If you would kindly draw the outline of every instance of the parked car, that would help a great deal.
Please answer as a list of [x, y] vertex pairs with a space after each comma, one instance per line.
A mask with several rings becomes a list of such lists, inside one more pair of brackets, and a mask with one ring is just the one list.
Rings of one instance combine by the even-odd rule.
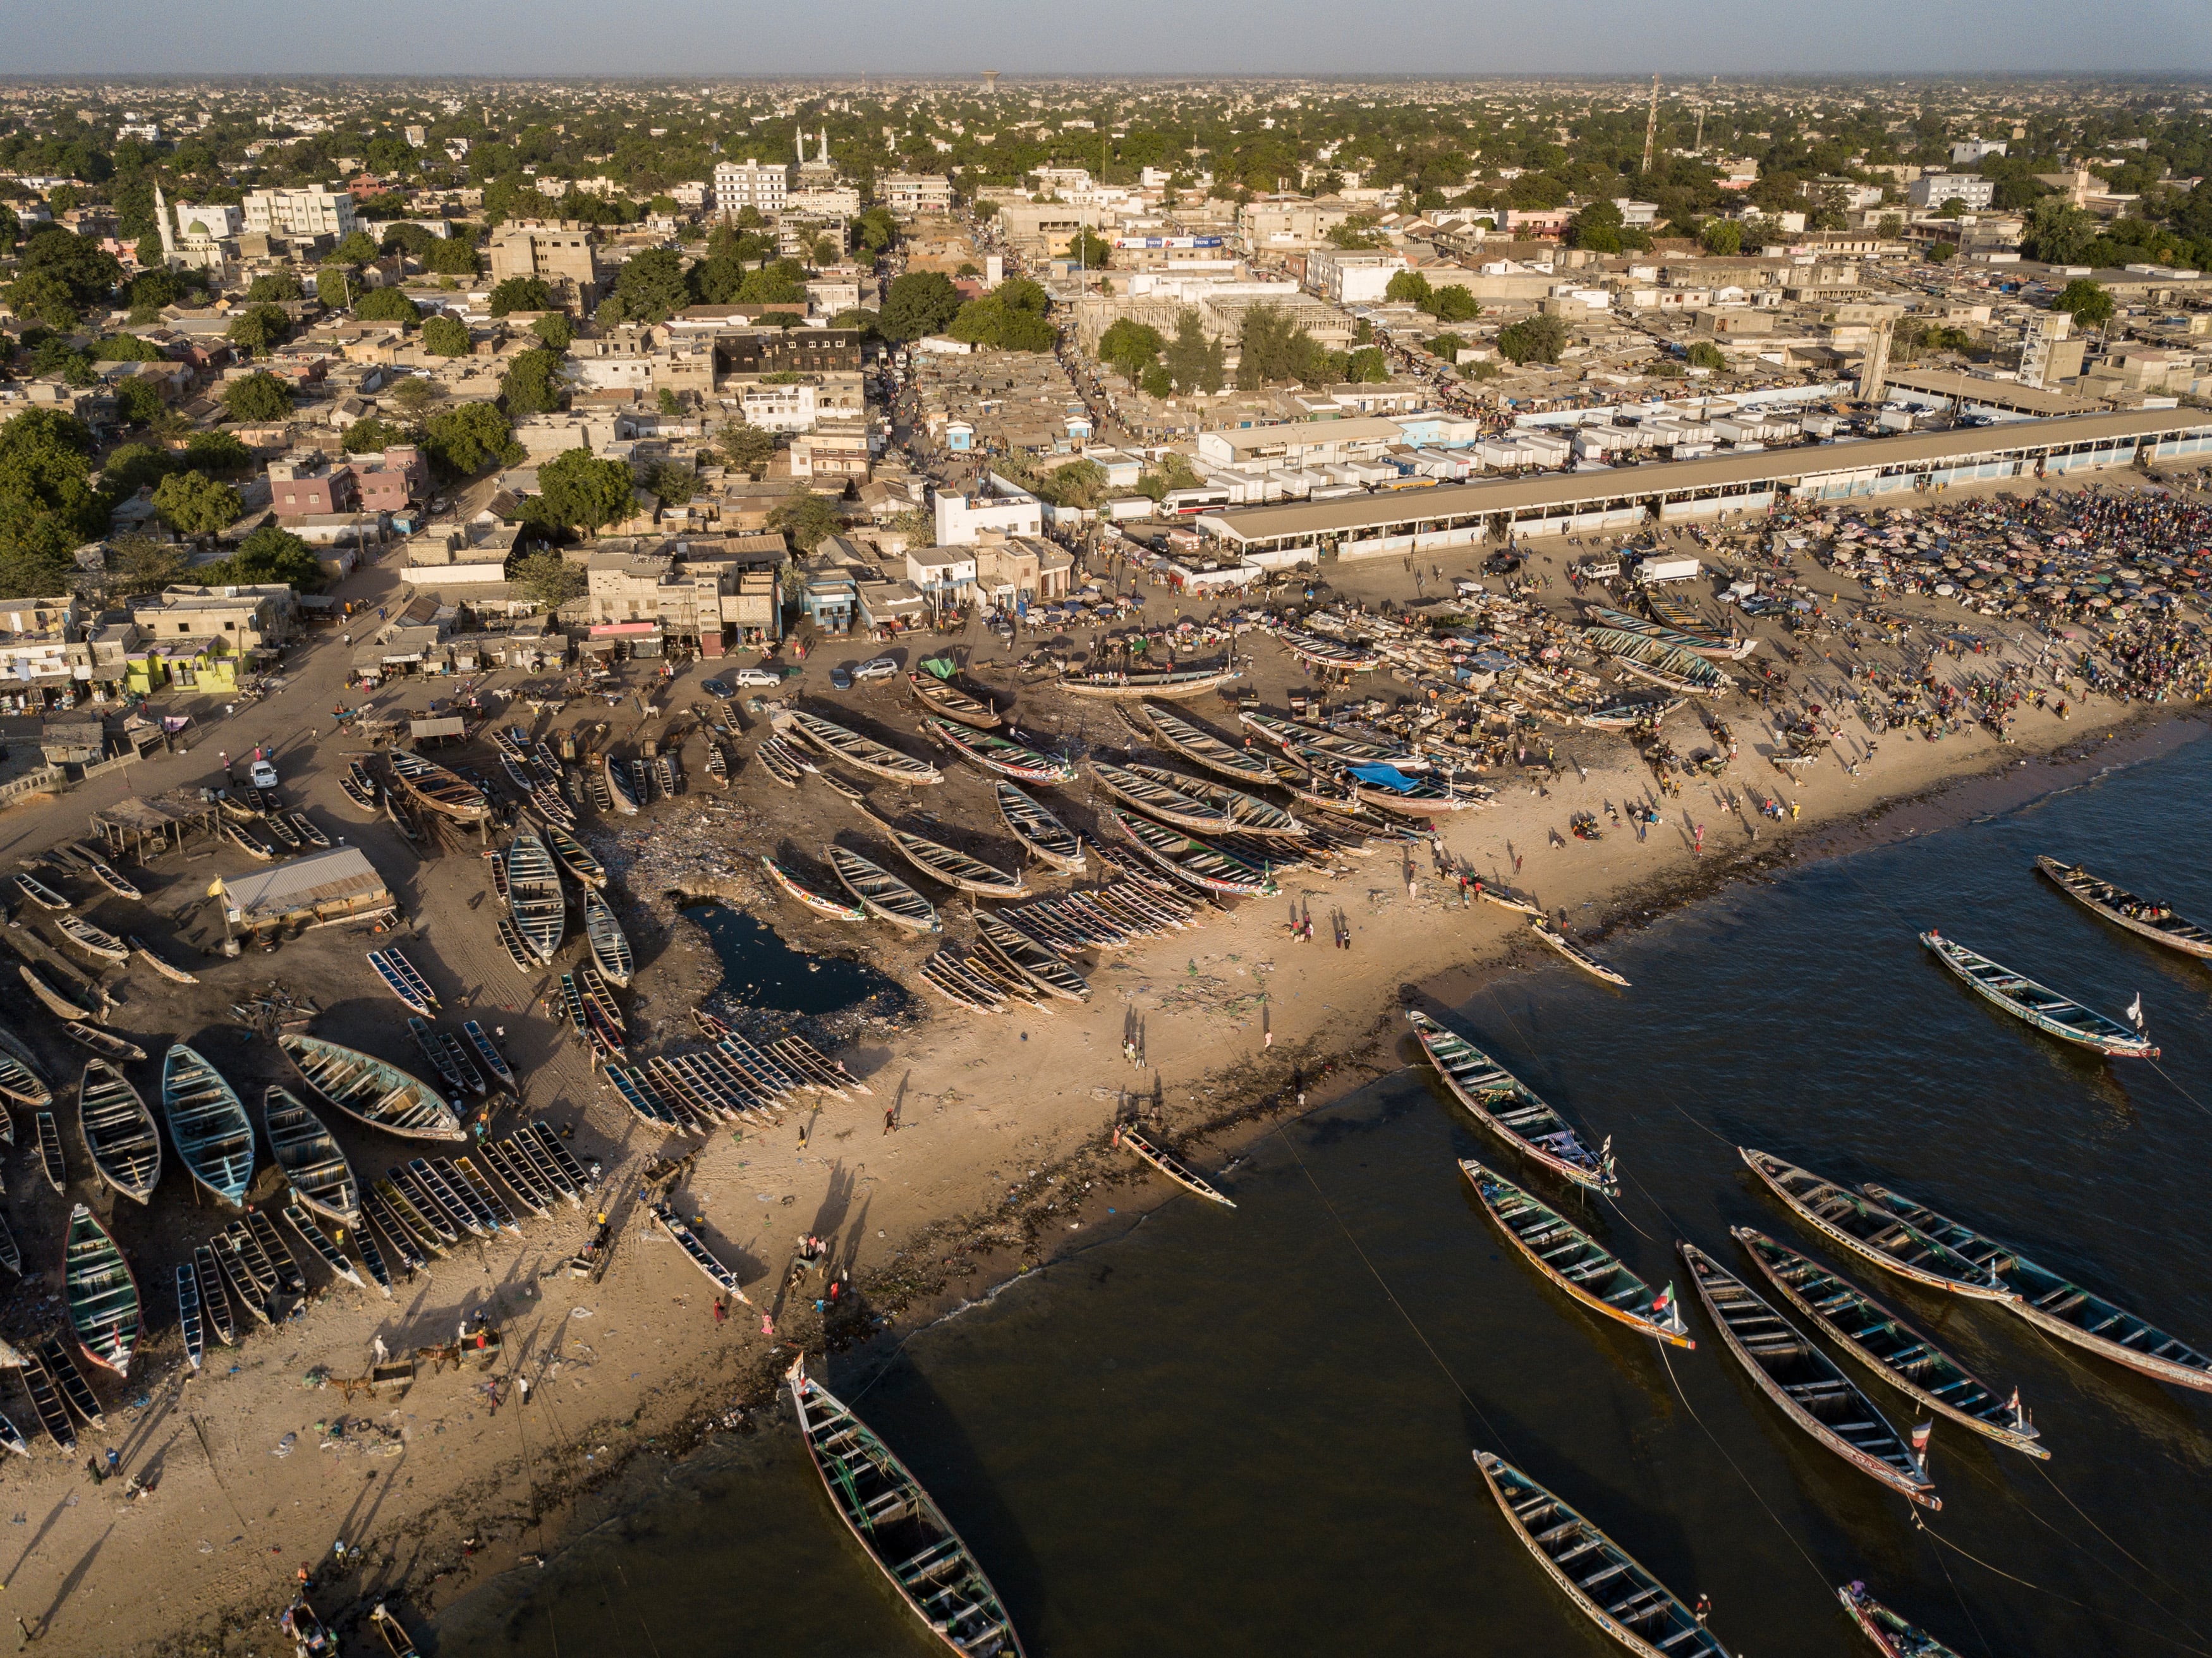
[[853, 671], [842, 666], [831, 669], [830, 678], [832, 688], [838, 690], [849, 690], [855, 683]]
[[855, 680], [872, 681], [892, 677], [897, 673], [897, 663], [888, 656], [871, 659], [860, 665], [851, 671]]
[[249, 772], [249, 783], [257, 789], [275, 790], [278, 786], [278, 775], [273, 765], [265, 760], [252, 762]]
[[701, 688], [704, 693], [717, 700], [728, 700], [734, 695], [733, 689], [718, 678], [710, 678], [702, 682]]
[[775, 688], [781, 684], [780, 677], [772, 671], [757, 667], [740, 668], [731, 674], [730, 678], [737, 686], [744, 687]]

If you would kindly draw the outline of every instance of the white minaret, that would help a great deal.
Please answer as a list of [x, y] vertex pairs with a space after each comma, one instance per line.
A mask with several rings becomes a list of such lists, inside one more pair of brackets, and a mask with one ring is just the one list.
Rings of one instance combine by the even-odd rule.
[[165, 264], [173, 260], [175, 249], [169, 213], [161, 185], [155, 186], [154, 197], [158, 228]]

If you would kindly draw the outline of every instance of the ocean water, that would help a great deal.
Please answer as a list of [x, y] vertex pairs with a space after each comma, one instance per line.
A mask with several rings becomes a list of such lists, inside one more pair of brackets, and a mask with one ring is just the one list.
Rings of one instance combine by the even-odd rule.
[[[1836, 1606], [1834, 1586], [1856, 1578], [1966, 1655], [2212, 1653], [2212, 1594], [2203, 1575], [2212, 1403], [2057, 1345], [2002, 1309], [1922, 1293], [1809, 1237], [1741, 1164], [1735, 1146], [1759, 1146], [1838, 1181], [1880, 1180], [1976, 1225], [2212, 1351], [2212, 1218], [2201, 1197], [2212, 1144], [2212, 971], [2108, 927], [2030, 873], [2037, 853], [2060, 854], [2212, 920], [2203, 818], [2212, 804], [2212, 743], [2203, 742], [2000, 815], [1733, 889], [1607, 948], [1635, 988], [1618, 993], [1561, 966], [1506, 975], [1462, 1009], [1432, 1009], [1494, 1052], [1592, 1137], [1613, 1133], [1627, 1183], [1620, 1203], [1588, 1210], [1587, 1224], [1646, 1278], [1682, 1286], [1697, 1351], [1670, 1352], [1587, 1315], [1538, 1278], [1491, 1228], [1453, 1164], [1476, 1156], [1579, 1215], [1411, 1067], [1265, 1139], [1224, 1180], [1237, 1211], [1178, 1199], [1134, 1229], [882, 1352], [839, 1357], [825, 1375], [925, 1481], [993, 1576], [1032, 1655], [1617, 1652], [1583, 1621], [1509, 1532], [1469, 1458], [1492, 1448], [1579, 1507], [1686, 1599], [1711, 1595], [1714, 1633], [1748, 1658], [1841, 1658], [1870, 1650]], [[720, 1441], [552, 1560], [482, 1589], [442, 1620], [434, 1650], [548, 1658], [580, 1652], [921, 1655], [935, 1649], [850, 1540], [820, 1490], [785, 1413], [755, 1436]], [[1759, 1288], [1729, 1225], [1750, 1224], [1843, 1270], [2002, 1390], [2018, 1384], [2054, 1458], [2042, 1464], [1939, 1420], [1931, 1458], [1943, 1510], [1927, 1518], [1791, 1428], [1723, 1351], [1672, 1250], [1686, 1236]], [[2112, 1013], [2140, 991], [2161, 1060], [2108, 1063], [2063, 1048], [1988, 1008], [1932, 961], [1915, 936], [1929, 925]], [[1900, 1430], [1917, 1407], [1846, 1360], [1844, 1368]]]

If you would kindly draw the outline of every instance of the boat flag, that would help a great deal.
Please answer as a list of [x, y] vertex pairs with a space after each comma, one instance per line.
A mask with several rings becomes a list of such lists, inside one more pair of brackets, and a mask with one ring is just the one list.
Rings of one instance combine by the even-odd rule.
[[2024, 1415], [2019, 1387], [2015, 1386], [2011, 1396], [2008, 1406], [2016, 1426], [2024, 1422]]
[[1663, 1322], [1671, 1318], [1674, 1302], [1674, 1287], [1670, 1280], [1667, 1285], [1654, 1300], [1652, 1306], [1652, 1316], [1655, 1321]]
[[2139, 991], [2127, 1010], [2127, 1016], [2139, 1032], [2143, 1029], [2144, 1023], [2140, 992]]
[[1932, 1420], [1917, 1424], [1912, 1429], [1911, 1436], [1915, 1458], [1925, 1467], [1928, 1448], [1932, 1433], [1933, 1424]]

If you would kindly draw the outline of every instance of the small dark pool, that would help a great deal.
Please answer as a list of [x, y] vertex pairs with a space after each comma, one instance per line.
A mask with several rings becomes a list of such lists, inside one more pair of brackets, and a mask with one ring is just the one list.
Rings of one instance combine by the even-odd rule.
[[810, 1016], [830, 1016], [885, 992], [898, 999], [896, 981], [861, 963], [839, 957], [811, 956], [791, 948], [772, 929], [745, 911], [711, 902], [689, 907], [683, 912], [705, 930], [724, 968], [723, 992], [738, 1004]]

